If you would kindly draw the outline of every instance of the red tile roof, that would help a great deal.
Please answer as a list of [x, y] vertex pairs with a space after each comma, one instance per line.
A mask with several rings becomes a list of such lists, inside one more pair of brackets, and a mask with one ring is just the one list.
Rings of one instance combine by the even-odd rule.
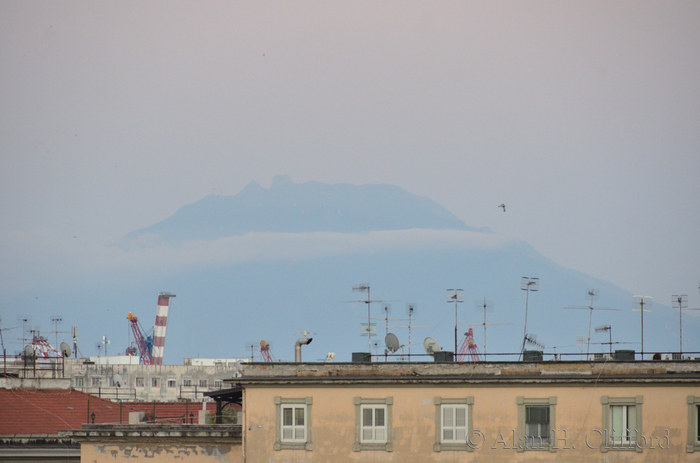
[[0, 389], [0, 435], [25, 434], [54, 434], [62, 430], [80, 429], [83, 424], [93, 421], [89, 415], [95, 414], [95, 423], [128, 423], [128, 415], [130, 411], [136, 411], [129, 407], [123, 405], [120, 412], [120, 404], [73, 390], [6, 389]]

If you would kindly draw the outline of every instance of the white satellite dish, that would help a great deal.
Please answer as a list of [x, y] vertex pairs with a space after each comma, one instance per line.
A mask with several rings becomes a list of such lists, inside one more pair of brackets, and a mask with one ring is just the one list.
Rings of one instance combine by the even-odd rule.
[[25, 359], [29, 362], [33, 361], [36, 356], [36, 354], [32, 345], [26, 345], [24, 349], [24, 353]]
[[115, 374], [113, 377], [113, 382], [116, 387], [121, 387], [121, 386], [123, 383], [124, 382], [122, 378], [119, 374]]
[[72, 352], [69, 344], [65, 342], [62, 342], [60, 346], [60, 349], [64, 357], [70, 357]]
[[385, 338], [385, 343], [388, 350], [392, 353], [396, 352], [400, 347], [399, 341], [396, 335], [392, 333], [388, 333]]
[[426, 353], [430, 355], [432, 355], [436, 352], [440, 352], [440, 347], [436, 340], [431, 337], [428, 337], [424, 339], [423, 345]]

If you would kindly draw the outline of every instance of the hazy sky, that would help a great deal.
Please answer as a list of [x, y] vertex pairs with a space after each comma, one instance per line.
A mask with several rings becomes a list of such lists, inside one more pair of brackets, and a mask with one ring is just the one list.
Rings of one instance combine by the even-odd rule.
[[487, 227], [513, 238], [525, 240], [554, 261], [669, 304], [671, 293], [688, 293], [692, 308], [700, 305], [700, 2], [594, 2], [406, 2], [178, 2], [0, 1], [0, 292], [40, 282], [43, 269], [58, 270], [87, 249], [112, 242], [130, 231], [151, 225], [209, 194], [233, 195], [253, 180], [267, 187], [275, 175], [288, 174], [297, 183], [313, 180], [329, 183], [390, 183], [439, 202], [472, 227]]

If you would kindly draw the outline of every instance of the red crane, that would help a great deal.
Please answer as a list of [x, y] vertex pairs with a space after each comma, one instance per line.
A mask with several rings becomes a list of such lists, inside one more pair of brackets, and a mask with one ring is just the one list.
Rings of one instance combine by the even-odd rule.
[[[138, 349], [142, 364], [148, 365], [152, 365], [154, 364], [149, 344], [152, 346], [152, 339], [144, 335], [137, 318], [131, 311], [126, 318], [129, 320], [131, 329], [134, 336], [135, 342]], [[135, 354], [133, 348], [128, 348], [127, 353], [131, 350], [131, 355]]]
[[261, 354], [265, 362], [272, 362], [275, 360], [274, 359], [270, 350], [270, 344], [263, 340], [260, 343], [260, 348]]
[[468, 356], [468, 361], [480, 361], [478, 349], [473, 337], [473, 328], [470, 328], [465, 334], [465, 338], [460, 348], [457, 358], [458, 362], [464, 361]]

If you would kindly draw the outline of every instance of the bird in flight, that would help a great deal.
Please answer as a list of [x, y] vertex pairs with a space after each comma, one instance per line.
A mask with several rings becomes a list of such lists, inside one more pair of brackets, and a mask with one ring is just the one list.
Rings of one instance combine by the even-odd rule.
[[503, 203], [504, 204], [500, 204], [498, 207], [502, 208], [504, 213], [506, 210], [506, 205]]

